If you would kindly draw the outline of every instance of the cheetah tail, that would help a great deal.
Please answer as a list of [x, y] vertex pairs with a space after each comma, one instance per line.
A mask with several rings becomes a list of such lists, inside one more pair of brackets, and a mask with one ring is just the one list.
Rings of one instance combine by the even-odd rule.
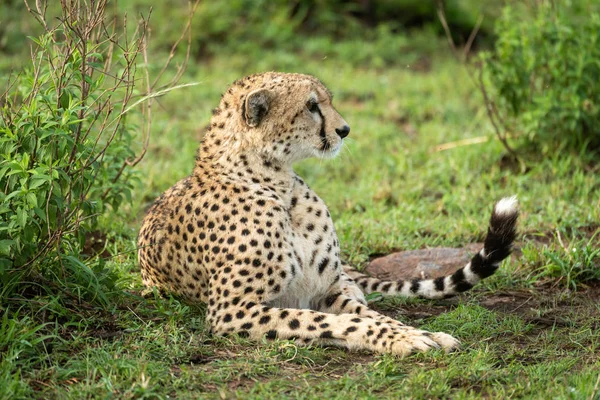
[[516, 225], [519, 213], [517, 197], [513, 196], [502, 199], [496, 203], [489, 224], [488, 231], [483, 248], [479, 253], [475, 254], [467, 265], [450, 275], [433, 279], [417, 279], [410, 281], [383, 281], [370, 277], [355, 270], [345, 270], [348, 274], [360, 286], [364, 293], [378, 292], [387, 295], [398, 295], [406, 297], [417, 297], [433, 299], [438, 298], [450, 297], [470, 289], [481, 280], [492, 275], [498, 268], [501, 262], [510, 255], [516, 235]]

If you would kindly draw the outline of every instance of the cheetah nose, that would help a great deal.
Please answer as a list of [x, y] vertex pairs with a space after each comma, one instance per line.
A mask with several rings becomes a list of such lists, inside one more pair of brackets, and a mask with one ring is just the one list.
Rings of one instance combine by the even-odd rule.
[[345, 125], [341, 128], [336, 128], [335, 130], [339, 137], [343, 139], [344, 138], [348, 135], [350, 131], [350, 127], [348, 125]]

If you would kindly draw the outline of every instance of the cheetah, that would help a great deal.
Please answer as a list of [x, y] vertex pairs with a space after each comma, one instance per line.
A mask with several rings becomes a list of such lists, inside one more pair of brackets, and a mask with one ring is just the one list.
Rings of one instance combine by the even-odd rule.
[[310, 157], [331, 158], [338, 153], [351, 128], [333, 106], [331, 92], [316, 78], [309, 75], [270, 72], [248, 76], [233, 83], [214, 110], [210, 125], [201, 143], [192, 174], [163, 193], [149, 209], [139, 233], [139, 260], [143, 282], [148, 287], [173, 292], [189, 300], [207, 303], [207, 319], [212, 334], [221, 335], [235, 334], [257, 340], [264, 338], [293, 340], [302, 345], [332, 345], [378, 353], [390, 353], [401, 356], [438, 347], [450, 352], [459, 346], [459, 341], [446, 333], [433, 333], [405, 325], [368, 307], [365, 294], [379, 292], [388, 295], [415, 296], [432, 299], [448, 297], [467, 290], [493, 273], [511, 252], [516, 233], [518, 205], [515, 197], [502, 199], [494, 207], [483, 249], [464, 266], [451, 275], [435, 279], [420, 279], [409, 281], [382, 281], [359, 272], [340, 260], [340, 245], [326, 204], [292, 169], [293, 162]]

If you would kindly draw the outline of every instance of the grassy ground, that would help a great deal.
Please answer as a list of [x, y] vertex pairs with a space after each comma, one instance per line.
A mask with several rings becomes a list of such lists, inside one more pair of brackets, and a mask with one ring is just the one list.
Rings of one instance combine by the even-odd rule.
[[[102, 252], [108, 263], [116, 289], [107, 293], [104, 309], [79, 300], [77, 291], [51, 297], [34, 293], [11, 300], [4, 311], [0, 334], [0, 398], [202, 398], [484, 398], [600, 398], [600, 253], [600, 167], [582, 155], [556, 154], [529, 166], [525, 174], [505, 160], [503, 148], [495, 139], [470, 72], [446, 54], [381, 68], [353, 66], [337, 58], [268, 52], [255, 59], [227, 56], [189, 67], [185, 80], [202, 82], [197, 87], [168, 94], [156, 108], [151, 148], [139, 168], [142, 181], [125, 219], [107, 218], [104, 224], [111, 232]], [[328, 202], [342, 245], [344, 258], [363, 266], [371, 256], [401, 249], [459, 245], [482, 240], [493, 201], [517, 193], [522, 205], [519, 250], [493, 277], [460, 298], [440, 301], [407, 301], [390, 298], [372, 305], [383, 312], [423, 328], [451, 333], [462, 341], [463, 349], [454, 355], [432, 352], [403, 359], [327, 348], [299, 348], [286, 341], [266, 342], [259, 345], [237, 338], [222, 339], [208, 335], [202, 305], [187, 304], [176, 298], [140, 297], [142, 287], [135, 256], [135, 235], [145, 209], [162, 191], [191, 171], [197, 144], [220, 95], [231, 81], [248, 73], [267, 70], [297, 71], [317, 75], [333, 90], [337, 108], [353, 128], [341, 157], [331, 161], [308, 160], [298, 165], [296, 170]], [[473, 137], [490, 137], [487, 142], [439, 151], [439, 145]]]

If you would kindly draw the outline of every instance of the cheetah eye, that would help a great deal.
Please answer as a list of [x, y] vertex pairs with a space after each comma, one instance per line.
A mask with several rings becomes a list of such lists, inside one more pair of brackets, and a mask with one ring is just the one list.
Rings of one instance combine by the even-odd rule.
[[319, 110], [318, 104], [317, 102], [313, 100], [309, 100], [306, 104], [307, 109], [312, 113], [317, 113]]

